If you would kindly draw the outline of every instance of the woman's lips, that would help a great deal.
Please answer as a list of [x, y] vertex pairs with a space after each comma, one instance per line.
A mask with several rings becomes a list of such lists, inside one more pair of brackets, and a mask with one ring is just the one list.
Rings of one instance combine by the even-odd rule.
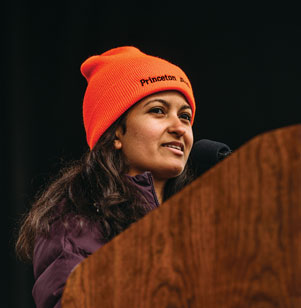
[[173, 153], [177, 155], [182, 156], [184, 155], [184, 152], [180, 149], [182, 148], [171, 145], [163, 145], [163, 147], [164, 147]]
[[184, 152], [184, 144], [180, 142], [175, 141], [164, 143], [161, 145], [177, 149], [183, 152]]

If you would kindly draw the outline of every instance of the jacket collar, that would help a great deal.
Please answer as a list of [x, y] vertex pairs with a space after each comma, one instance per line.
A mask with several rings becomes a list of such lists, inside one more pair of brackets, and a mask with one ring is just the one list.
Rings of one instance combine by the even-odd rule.
[[160, 205], [156, 194], [153, 182], [153, 178], [151, 172], [147, 171], [143, 173], [133, 176], [127, 175], [128, 179], [140, 190], [146, 199], [147, 202], [151, 209], [157, 208]]

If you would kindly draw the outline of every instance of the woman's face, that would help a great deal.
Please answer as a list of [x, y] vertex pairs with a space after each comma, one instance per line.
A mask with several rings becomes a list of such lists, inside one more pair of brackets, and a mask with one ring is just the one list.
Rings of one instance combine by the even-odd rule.
[[181, 174], [187, 161], [193, 142], [193, 135], [190, 121], [192, 114], [191, 109], [185, 98], [180, 92], [174, 91], [166, 91], [153, 94], [145, 98], [138, 103], [129, 111], [126, 121], [126, 131], [124, 135], [120, 126], [116, 132], [115, 148], [121, 150], [129, 162], [130, 168], [129, 175], [133, 176], [150, 170], [154, 178], [158, 180], [166, 180], [177, 176]]

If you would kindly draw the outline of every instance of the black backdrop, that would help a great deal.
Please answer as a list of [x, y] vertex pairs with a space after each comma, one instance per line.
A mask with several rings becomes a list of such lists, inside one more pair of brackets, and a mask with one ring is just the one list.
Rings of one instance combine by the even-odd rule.
[[229, 6], [229, 2], [206, 4], [166, 1], [162, 3], [141, 2], [135, 5], [114, 3], [106, 4], [101, 1], [28, 2], [16, 0], [6, 5], [1, 15], [4, 25], [2, 69], [1, 130], [1, 180], [1, 203], [4, 214], [3, 233], [8, 245], [7, 261], [2, 260], [3, 274], [2, 282], [8, 307], [34, 307], [31, 295], [33, 280], [31, 266], [20, 263], [15, 259], [13, 247], [16, 224], [21, 214], [28, 209], [35, 193], [48, 178], [56, 173], [64, 161], [79, 158], [87, 149], [82, 121], [81, 107], [86, 83], [79, 70], [80, 64], [88, 57], [122, 45], [134, 45], [145, 52], [162, 57], [182, 67], [191, 80], [197, 102], [197, 114], [194, 127], [195, 140], [206, 138], [224, 142], [234, 150], [257, 134], [276, 128], [300, 122], [300, 93], [301, 45], [300, 41], [301, 25], [297, 8], [286, 6], [252, 6], [245, 4]]

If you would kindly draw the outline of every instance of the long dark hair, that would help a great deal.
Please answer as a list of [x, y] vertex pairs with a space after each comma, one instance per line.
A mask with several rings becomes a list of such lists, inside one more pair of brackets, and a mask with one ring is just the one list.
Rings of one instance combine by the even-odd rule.
[[[124, 134], [126, 130], [126, 119], [127, 113], [124, 113], [115, 123], [110, 126], [98, 141], [94, 148], [83, 155], [81, 159], [70, 164], [61, 170], [59, 174], [42, 193], [38, 194], [29, 212], [23, 218], [16, 245], [16, 252], [19, 258], [25, 261], [32, 261], [35, 238], [40, 235], [47, 236], [52, 223], [57, 219], [61, 219], [66, 228], [70, 227], [70, 219], [72, 216], [72, 228], [74, 228], [74, 221], [79, 231], [87, 223], [97, 225], [105, 241], [111, 239], [147, 213], [148, 209], [142, 201], [143, 197], [132, 183], [127, 180], [128, 164], [121, 150], [116, 150], [114, 146], [115, 134], [117, 127], [121, 126]], [[168, 180], [164, 188], [163, 202], [169, 198], [192, 180], [187, 164], [182, 174], [175, 178]]]

